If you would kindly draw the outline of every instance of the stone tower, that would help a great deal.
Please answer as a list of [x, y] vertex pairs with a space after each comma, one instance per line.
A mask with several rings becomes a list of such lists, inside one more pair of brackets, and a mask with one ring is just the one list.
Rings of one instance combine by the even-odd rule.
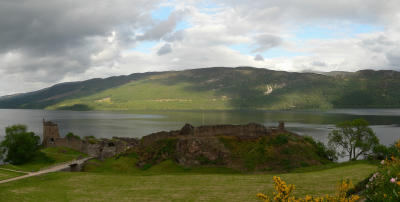
[[42, 143], [44, 147], [47, 147], [53, 145], [55, 141], [55, 139], [60, 138], [59, 132], [58, 125], [50, 121], [45, 121], [43, 118], [43, 141]]
[[285, 130], [285, 125], [284, 121], [279, 121], [278, 129], [281, 130]]

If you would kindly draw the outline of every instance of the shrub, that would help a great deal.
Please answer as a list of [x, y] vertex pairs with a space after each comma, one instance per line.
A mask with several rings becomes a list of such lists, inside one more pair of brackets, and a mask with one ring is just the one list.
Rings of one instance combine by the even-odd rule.
[[[385, 201], [400, 201], [400, 158], [397, 156], [392, 156], [390, 159], [382, 160], [377, 172], [374, 173], [369, 179], [365, 187], [364, 195], [368, 201], [381, 201], [382, 199]], [[395, 145], [399, 152], [400, 148], [400, 141], [398, 141]]]
[[84, 138], [87, 142], [91, 144], [95, 144], [99, 142], [99, 140], [98, 140], [93, 136], [85, 136]]
[[271, 198], [267, 195], [262, 193], [258, 193], [257, 196], [261, 199], [266, 202], [323, 202], [332, 202], [341, 201], [350, 202], [357, 201], [360, 197], [357, 195], [347, 195], [347, 191], [353, 187], [352, 183], [348, 180], [343, 180], [340, 184], [339, 182], [337, 193], [334, 195], [327, 195], [323, 197], [316, 197], [307, 195], [303, 198], [300, 198], [293, 196], [293, 191], [295, 190], [295, 186], [291, 184], [287, 185], [280, 177], [273, 176], [274, 184], [274, 188], [275, 190]]
[[6, 155], [5, 161], [14, 164], [22, 164], [27, 162], [31, 160], [40, 153], [39, 149], [40, 137], [36, 135], [32, 132], [27, 132], [27, 127], [23, 125], [14, 125], [6, 128], [6, 135], [4, 140], [0, 144], [0, 158], [3, 158], [3, 154], [7, 154]]
[[384, 145], [380, 144], [376, 146], [375, 146], [373, 150], [373, 154], [369, 157], [373, 159], [382, 160], [387, 159], [393, 156], [400, 156], [399, 154], [400, 154], [398, 150], [395, 145], [396, 144], [392, 144], [392, 145], [388, 147]]
[[275, 146], [283, 145], [288, 143], [289, 141], [289, 139], [287, 135], [285, 134], [280, 134], [278, 135], [270, 141], [271, 144]]
[[317, 154], [321, 157], [327, 159], [328, 159], [331, 161], [337, 161], [338, 159], [338, 157], [336, 153], [335, 149], [326, 147], [322, 142], [316, 142], [312, 137], [308, 136], [304, 136], [304, 140], [314, 146], [317, 150]]
[[70, 132], [65, 136], [69, 139], [76, 139], [80, 140], [81, 138], [73, 133], [71, 132]]

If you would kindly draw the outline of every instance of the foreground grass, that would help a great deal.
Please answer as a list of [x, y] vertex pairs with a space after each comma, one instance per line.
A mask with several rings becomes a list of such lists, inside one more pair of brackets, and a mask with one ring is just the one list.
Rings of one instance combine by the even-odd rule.
[[0, 180], [2, 180], [12, 178], [23, 175], [23, 173], [19, 173], [5, 170], [0, 169]]
[[[273, 174], [196, 174], [192, 173], [180, 174], [176, 170], [171, 173], [164, 171], [164, 174], [155, 174], [159, 168], [155, 167], [153, 171], [152, 175], [137, 175], [106, 172], [79, 172], [75, 173], [63, 172], [54, 173], [4, 184], [0, 184], [0, 199], [7, 199], [7, 201], [258, 201], [255, 195], [259, 192], [263, 192], [272, 193], [273, 185], [272, 178]], [[279, 174], [286, 182], [296, 185], [295, 195], [300, 196], [307, 194], [317, 195], [332, 194], [338, 181], [342, 179], [349, 179], [356, 183], [366, 177], [377, 168], [375, 165], [364, 163], [359, 163], [329, 169], [310, 172]], [[163, 167], [169, 167], [167, 164]]]
[[70, 161], [79, 157], [79, 156], [86, 157], [87, 155], [76, 151], [72, 149], [63, 147], [51, 147], [40, 150], [45, 154], [42, 156], [40, 156], [34, 159], [30, 162], [25, 164], [19, 165], [13, 165], [9, 164], [5, 165], [0, 165], [0, 168], [6, 168], [14, 170], [29, 172], [41, 170], [41, 169], [49, 167], [63, 162]]

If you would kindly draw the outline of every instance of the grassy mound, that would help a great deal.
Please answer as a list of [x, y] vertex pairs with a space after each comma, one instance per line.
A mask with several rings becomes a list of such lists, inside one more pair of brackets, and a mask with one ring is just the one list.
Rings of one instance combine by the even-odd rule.
[[223, 167], [247, 172], [258, 171], [288, 171], [296, 168], [326, 164], [331, 162], [329, 152], [322, 144], [316, 143], [313, 139], [296, 135], [288, 132], [282, 132], [278, 134], [272, 134], [260, 137], [242, 136], [217, 136], [203, 137], [167, 138], [156, 141], [149, 145], [144, 146], [137, 151], [137, 155], [138, 161], [134, 163], [144, 170], [152, 167], [163, 161], [170, 160], [186, 168], [200, 167], [204, 166], [209, 167]]
[[41, 154], [37, 156], [31, 161], [25, 164], [19, 165], [18, 166], [9, 164], [5, 165], [1, 165], [0, 168], [6, 168], [16, 170], [29, 172], [33, 171], [37, 171], [43, 168], [45, 168], [53, 165], [56, 164], [68, 161], [70, 161], [79, 157], [79, 156], [86, 157], [87, 155], [69, 148], [63, 147], [50, 147], [41, 150]]

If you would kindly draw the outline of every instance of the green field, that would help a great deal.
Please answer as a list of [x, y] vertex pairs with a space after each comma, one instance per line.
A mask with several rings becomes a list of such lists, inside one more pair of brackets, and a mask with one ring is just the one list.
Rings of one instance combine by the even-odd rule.
[[[186, 172], [174, 169], [168, 171], [168, 165], [162, 165], [140, 174], [133, 170], [126, 173], [118, 172], [59, 172], [8, 183], [0, 185], [0, 199], [7, 199], [7, 201], [258, 201], [255, 195], [259, 192], [265, 192], [272, 193], [273, 183], [272, 178], [275, 174], [218, 174]], [[295, 195], [302, 196], [306, 194], [321, 195], [334, 193], [336, 184], [342, 179], [349, 179], [356, 183], [365, 178], [376, 169], [375, 165], [361, 162], [361, 163], [348, 164], [328, 169], [296, 173], [276, 174], [289, 183], [296, 185]]]
[[23, 175], [23, 173], [14, 172], [0, 169], [0, 180], [1, 180], [17, 177]]

